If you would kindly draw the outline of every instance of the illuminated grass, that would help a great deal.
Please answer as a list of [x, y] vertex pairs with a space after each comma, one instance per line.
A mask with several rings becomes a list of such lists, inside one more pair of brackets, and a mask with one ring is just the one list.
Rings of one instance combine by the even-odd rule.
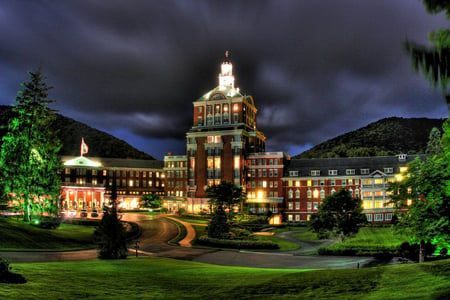
[[382, 247], [398, 247], [404, 242], [408, 240], [406, 236], [403, 236], [394, 234], [394, 230], [390, 227], [377, 228], [371, 227], [361, 227], [357, 235], [353, 237], [348, 239], [343, 243], [337, 243], [330, 247], [332, 248], [351, 247], [373, 247], [377, 246]]
[[145, 299], [301, 299], [306, 297], [314, 299], [445, 299], [450, 289], [450, 260], [419, 265], [401, 265], [366, 269], [305, 271], [297, 270], [261, 269], [220, 266], [161, 258], [130, 258], [126, 260], [116, 260], [21, 264], [13, 264], [13, 271], [24, 276], [29, 281], [25, 284], [0, 284], [0, 299], [7, 299]]
[[11, 218], [0, 218], [0, 250], [35, 250], [58, 251], [67, 250], [90, 249], [95, 248], [93, 241], [93, 233], [95, 229], [93, 226], [85, 226], [66, 224], [62, 224], [56, 229], [43, 229], [29, 225]]

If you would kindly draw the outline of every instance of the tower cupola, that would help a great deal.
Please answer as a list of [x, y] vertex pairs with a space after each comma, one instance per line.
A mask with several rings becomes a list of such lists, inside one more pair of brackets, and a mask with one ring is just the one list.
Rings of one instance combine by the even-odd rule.
[[219, 75], [219, 88], [222, 89], [230, 88], [234, 88], [234, 83], [235, 79], [232, 71], [233, 67], [232, 63], [228, 60], [229, 54], [227, 50], [225, 53], [226, 61], [223, 62], [221, 66], [221, 72]]

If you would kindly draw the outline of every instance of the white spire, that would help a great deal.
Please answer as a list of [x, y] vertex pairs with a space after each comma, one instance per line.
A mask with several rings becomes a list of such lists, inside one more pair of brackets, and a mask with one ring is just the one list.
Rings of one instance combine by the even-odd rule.
[[232, 72], [232, 67], [233, 67], [231, 63], [228, 59], [229, 53], [227, 50], [225, 53], [226, 61], [223, 62], [221, 66], [221, 72], [219, 75], [219, 86], [221, 89], [230, 88], [234, 88], [234, 83], [235, 79]]

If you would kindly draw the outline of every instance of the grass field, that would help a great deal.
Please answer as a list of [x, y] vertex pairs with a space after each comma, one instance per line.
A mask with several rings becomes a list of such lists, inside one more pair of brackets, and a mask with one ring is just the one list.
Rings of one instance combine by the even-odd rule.
[[220, 266], [161, 258], [130, 258], [126, 260], [116, 260], [21, 264], [13, 264], [13, 271], [24, 276], [28, 282], [24, 284], [0, 284], [0, 299], [78, 299], [82, 298], [95, 299], [301, 299], [306, 297], [316, 299], [448, 299], [450, 288], [450, 260], [420, 264], [400, 265], [374, 268], [343, 270], [318, 270], [314, 271], [265, 269]]
[[93, 226], [86, 226], [67, 224], [62, 224], [56, 229], [44, 229], [26, 224], [13, 218], [2, 218], [0, 220], [0, 250], [30, 250], [39, 251], [37, 250], [54, 251], [74, 250], [83, 249], [90, 249], [96, 247], [93, 243], [93, 233], [95, 229]]
[[363, 227], [359, 230], [358, 234], [353, 237], [348, 239], [342, 243], [337, 243], [330, 247], [332, 248], [349, 247], [372, 247], [377, 246], [392, 247], [396, 247], [400, 246], [404, 242], [409, 240], [406, 236], [400, 235], [395, 234], [393, 228], [389, 227], [375, 228], [377, 227]]

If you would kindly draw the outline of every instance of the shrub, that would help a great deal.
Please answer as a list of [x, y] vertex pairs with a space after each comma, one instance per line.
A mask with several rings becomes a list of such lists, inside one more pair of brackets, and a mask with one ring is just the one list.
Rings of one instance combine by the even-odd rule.
[[245, 229], [237, 228], [232, 228], [232, 230], [231, 230], [234, 235], [233, 234], [233, 239], [238, 239], [242, 240], [245, 239], [250, 240], [248, 239], [253, 239], [253, 233], [250, 231]]
[[9, 260], [8, 260], [4, 258], [0, 257], [0, 278], [4, 277], [5, 276], [9, 273], [10, 269], [11, 269]]
[[272, 242], [268, 241], [264, 241], [242, 240], [235, 240], [221, 239], [209, 238], [206, 236], [202, 236], [197, 240], [198, 244], [207, 246], [223, 248], [246, 249], [279, 249], [278, 245]]

